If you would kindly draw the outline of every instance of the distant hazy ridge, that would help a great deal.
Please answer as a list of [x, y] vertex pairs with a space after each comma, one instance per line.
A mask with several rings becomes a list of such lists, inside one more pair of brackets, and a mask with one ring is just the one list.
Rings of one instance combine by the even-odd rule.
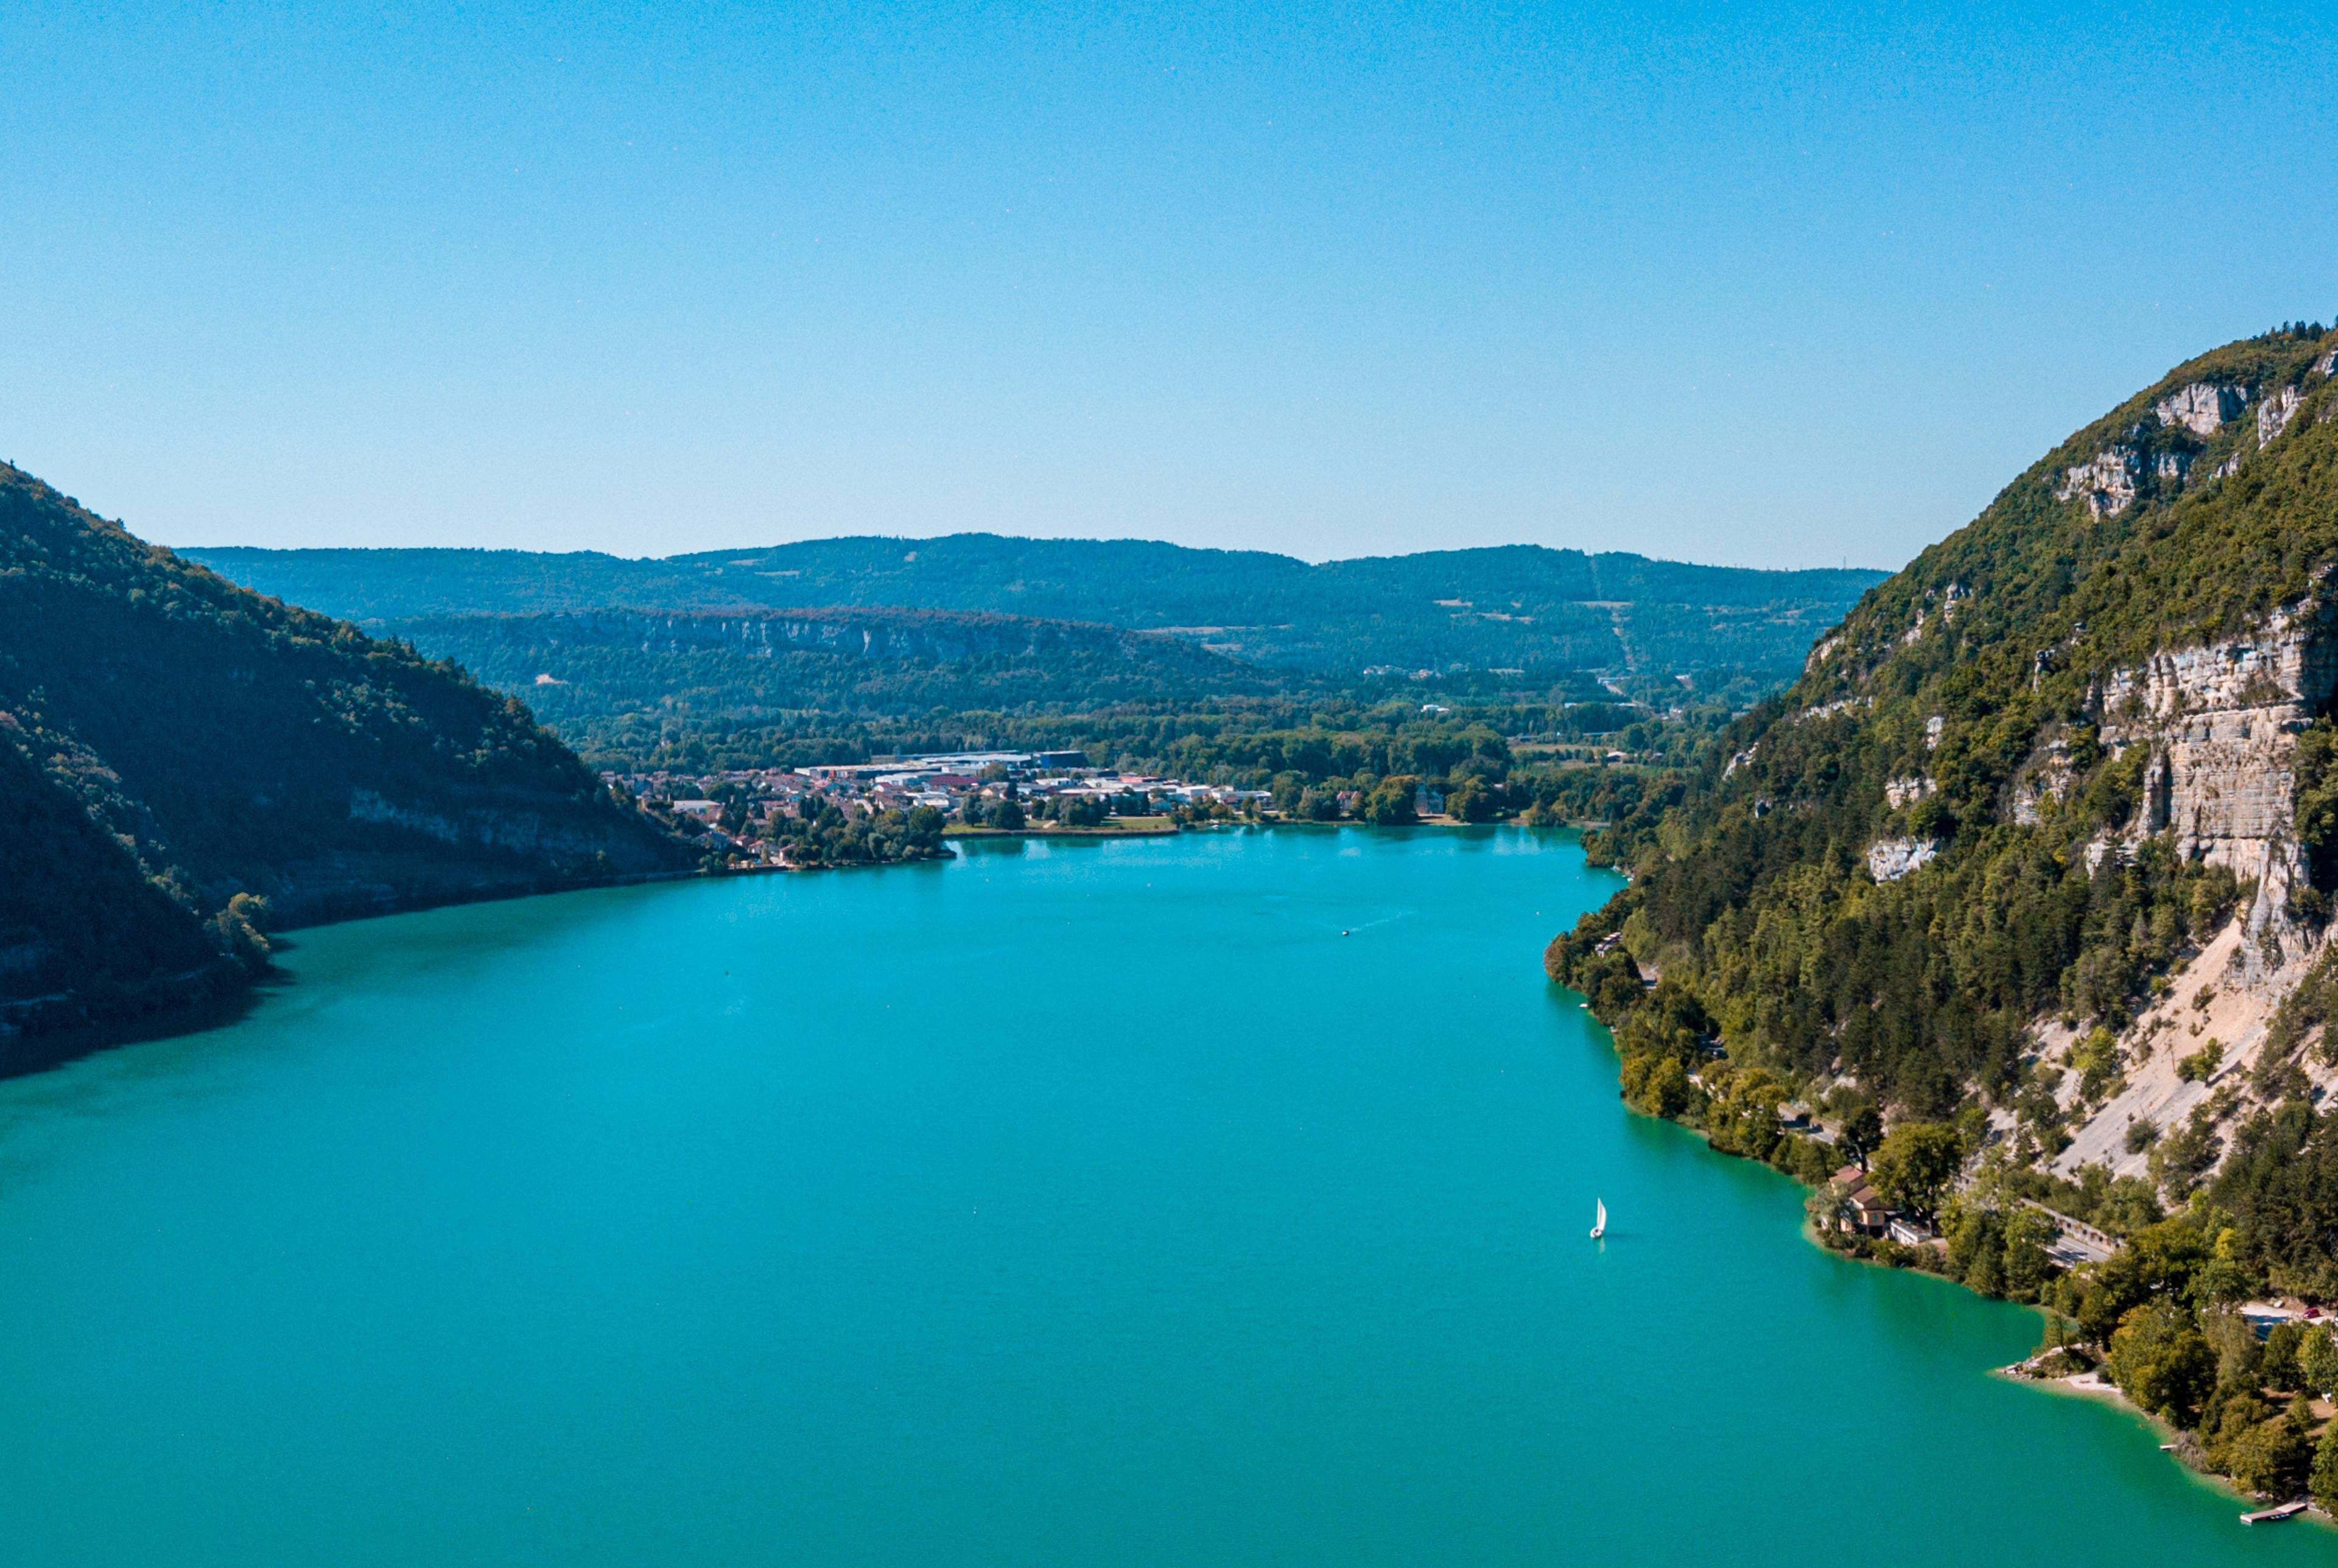
[[995, 613], [1174, 632], [1245, 664], [1350, 676], [1370, 668], [1671, 672], [1723, 666], [1783, 678], [1795, 671], [1812, 641], [1884, 574], [1869, 571], [1765, 572], [1518, 545], [1311, 564], [1287, 556], [1130, 541], [1049, 541], [963, 534], [928, 541], [859, 537], [635, 561], [602, 554], [447, 550], [263, 550], [207, 546], [182, 553], [259, 591], [378, 626], [467, 614], [529, 615], [612, 609], [681, 612], [731, 612], [814, 607], [884, 607]]

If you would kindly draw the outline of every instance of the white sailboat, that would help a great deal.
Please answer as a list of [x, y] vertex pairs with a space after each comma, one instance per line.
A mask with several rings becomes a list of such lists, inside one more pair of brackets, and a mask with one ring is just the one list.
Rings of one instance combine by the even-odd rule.
[[1590, 1238], [1596, 1240], [1603, 1238], [1607, 1223], [1607, 1213], [1605, 1208], [1604, 1200], [1597, 1200], [1596, 1203], [1596, 1213], [1595, 1224], [1589, 1233]]

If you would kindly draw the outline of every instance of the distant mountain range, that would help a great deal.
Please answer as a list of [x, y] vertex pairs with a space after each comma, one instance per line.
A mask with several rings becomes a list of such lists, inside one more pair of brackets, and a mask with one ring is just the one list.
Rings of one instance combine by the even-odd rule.
[[168, 551], [149, 545], [18, 469], [0, 465], [0, 1073], [51, 1059], [73, 1039], [237, 994], [265, 964], [265, 929], [390, 908], [691, 868], [695, 854], [616, 800], [521, 700], [608, 761], [656, 755], [797, 756], [919, 733], [962, 735], [1007, 715], [1114, 712], [1156, 748], [1186, 732], [1183, 713], [1245, 703], [1252, 718], [1321, 699], [1508, 684], [1543, 695], [1603, 696], [1599, 680], [1660, 681], [1681, 671], [1723, 670], [1735, 681], [1782, 676], [1878, 573], [1748, 572], [1519, 547], [1310, 565], [1283, 556], [1125, 542], [850, 539], [656, 560], [477, 551]]
[[1217, 675], [1239, 686], [1241, 666], [1346, 680], [1380, 673], [1500, 671], [1533, 687], [1572, 671], [1653, 677], [1724, 668], [1764, 681], [1790, 678], [1813, 640], [1884, 574], [1868, 570], [1763, 571], [1679, 564], [1631, 554], [1508, 546], [1310, 564], [1288, 556], [1131, 541], [1053, 541], [961, 534], [926, 541], [863, 536], [637, 561], [603, 554], [458, 550], [266, 550], [207, 546], [181, 553], [261, 592], [409, 637], [427, 652], [466, 645], [449, 618], [484, 614], [535, 616], [610, 611], [737, 616], [761, 612], [887, 607], [1086, 622], [1180, 638], [1224, 658]]

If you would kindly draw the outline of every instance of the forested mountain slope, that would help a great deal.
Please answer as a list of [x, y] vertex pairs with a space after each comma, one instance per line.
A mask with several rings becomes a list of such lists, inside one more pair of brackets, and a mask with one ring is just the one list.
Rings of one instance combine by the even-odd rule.
[[137, 539], [13, 467], [0, 466], [0, 826], [6, 855], [0, 901], [0, 1066], [29, 1033], [143, 1009], [211, 988], [264, 952], [249, 926], [297, 924], [348, 914], [687, 867], [694, 857], [605, 793], [595, 778], [520, 705], [399, 644], [372, 640], [348, 624], [265, 599]]
[[[1815, 1175], [1872, 1147], [1874, 1110], [1895, 1130], [1873, 1168], [1887, 1197], [1948, 1235], [1938, 1266], [1988, 1291], [2046, 1299], [2071, 1316], [2137, 1401], [2196, 1431], [2206, 1464], [2245, 1476], [2257, 1451], [2299, 1452], [2264, 1413], [2255, 1346], [2229, 1304], [2268, 1288], [2338, 1297], [2338, 1122], [2322, 1109], [2338, 1078], [2338, 1042], [2323, 1033], [2338, 985], [2328, 932], [2338, 873], [2338, 334], [2300, 326], [2226, 346], [2182, 366], [2079, 432], [2010, 484], [1980, 516], [1865, 596], [1788, 691], [1727, 731], [1690, 781], [1614, 828], [1597, 847], [1635, 871], [1631, 886], [1549, 948], [1551, 975], [1586, 992], [1616, 1036], [1626, 1096], [1642, 1108], [1701, 1124], [1718, 1146]], [[2053, 1281], [2020, 1199], [2043, 1199], [2127, 1240], [2113, 1261]], [[1799, 1096], [1844, 1134], [1822, 1149], [1779, 1123], [1778, 1104]]]
[[1671, 674], [1723, 666], [1780, 678], [1795, 669], [1812, 640], [1881, 574], [1865, 571], [1766, 572], [1678, 564], [1632, 555], [1510, 546], [1312, 564], [1274, 554], [1194, 549], [1139, 541], [1051, 541], [965, 534], [930, 540], [848, 538], [635, 562], [605, 555], [455, 550], [273, 551], [218, 547], [185, 553], [259, 590], [382, 626], [463, 613], [543, 614], [605, 609], [726, 613], [809, 605], [912, 608], [1105, 623], [1135, 631], [1171, 631], [1250, 663], [1351, 676], [1368, 668], [1516, 670], [1542, 680], [1576, 669]]
[[1941, 1112], [1971, 1087], [2009, 1092], [2041, 1017], [2125, 1024], [2148, 995], [2150, 980], [2251, 883], [2252, 955], [2291, 956], [2319, 939], [2325, 828], [2296, 819], [2293, 769], [2302, 733], [2318, 755], [2332, 691], [2324, 576], [2338, 554], [2338, 432], [2326, 422], [2332, 357], [2318, 337], [2281, 334], [2233, 345], [2186, 365], [2082, 431], [2010, 485], [1981, 516], [1866, 595], [1792, 689], [1740, 722], [1685, 799], [1665, 812], [1620, 828], [1613, 844], [1640, 875], [1585, 931], [1623, 930], [1626, 947], [1706, 999], [1727, 1038], [1809, 1076], [1841, 1069], [1911, 1108]]
[[1095, 625], [997, 615], [873, 609], [828, 609], [683, 614], [607, 610], [545, 615], [427, 617], [398, 623], [399, 633], [501, 689], [526, 691], [537, 714], [588, 751], [643, 726], [770, 723], [807, 710], [877, 720], [975, 710], [1036, 712], [1135, 703], [1176, 705], [1284, 693], [1293, 683], [1173, 637]]
[[17, 743], [13, 714], [0, 719], [0, 1073], [20, 1064], [24, 1035], [84, 1024], [92, 1009], [126, 1014], [214, 997], [232, 989], [246, 973], [236, 946], [205, 923], [191, 902], [175, 897], [67, 787], [50, 775]]

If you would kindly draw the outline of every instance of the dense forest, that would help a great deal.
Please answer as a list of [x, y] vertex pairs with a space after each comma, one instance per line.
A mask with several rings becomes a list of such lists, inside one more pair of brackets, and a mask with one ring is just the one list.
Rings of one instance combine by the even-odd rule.
[[1055, 712], [1133, 704], [1181, 705], [1305, 691], [1307, 683], [1236, 662], [1184, 641], [1093, 624], [928, 611], [847, 609], [710, 615], [600, 611], [538, 616], [450, 616], [396, 623], [395, 633], [437, 656], [453, 659], [487, 684], [524, 694], [538, 715], [576, 743], [601, 753], [638, 720], [672, 721], [693, 730], [817, 713], [882, 720], [977, 711]]
[[186, 554], [256, 589], [384, 628], [467, 614], [552, 615], [613, 609], [721, 615], [807, 606], [918, 609], [1086, 622], [1167, 633], [1250, 665], [1353, 681], [1371, 672], [1496, 673], [1515, 690], [1542, 690], [1569, 672], [1594, 670], [1668, 682], [1676, 674], [1734, 669], [1763, 684], [1792, 675], [1812, 640], [1882, 574], [1869, 571], [1766, 572], [1655, 562], [1641, 556], [1512, 546], [1310, 564], [1289, 557], [1130, 541], [1048, 541], [965, 534], [928, 540], [848, 538], [642, 561], [602, 555], [455, 550], [299, 551], [202, 548]]
[[[2233, 1306], [2266, 1289], [2338, 1298], [2338, 1128], [2320, 1104], [2333, 1063], [2322, 1032], [2338, 986], [2322, 964], [2338, 834], [2324, 582], [2338, 552], [2337, 337], [2306, 325], [2233, 344], [2187, 363], [2080, 432], [2008, 486], [1982, 515], [1864, 597], [1792, 687], [1712, 737], [1672, 798], [1647, 799], [1592, 841], [1633, 882], [1548, 949], [1550, 975], [1584, 993], [1616, 1036], [1627, 1100], [1704, 1128], [1718, 1150], [1768, 1160], [1820, 1185], [1812, 1214], [1837, 1244], [1944, 1270], [1989, 1293], [2044, 1302], [2062, 1315], [2066, 1366], [2097, 1361], [2138, 1404], [2185, 1429], [2190, 1455], [2269, 1494], [2314, 1487], [2338, 1502], [2338, 1436], [2314, 1444], [2302, 1393], [2338, 1393], [2328, 1334], [2259, 1340]], [[2246, 1038], [2176, 1045], [2192, 1112], [2180, 1124], [2129, 1123], [2117, 1163], [2055, 1164], [2075, 1129], [2170, 1049], [2145, 1013], [2196, 991], [2199, 1017], [2224, 994], [2285, 1000]], [[1844, 1238], [1842, 1186], [1825, 1178], [1845, 1156], [1861, 1161], [1883, 1199], [1945, 1238], [1936, 1250]], [[2067, 1275], [2045, 1260], [2054, 1230], [2034, 1200], [2126, 1239], [2111, 1262]], [[1807, 1108], [1836, 1132], [1832, 1148], [1813, 1143], [1781, 1108]], [[2239, 922], [2227, 968], [2187, 967]], [[2253, 826], [2245, 799], [2262, 790], [2281, 803]]]
[[241, 930], [206, 925], [201, 906], [149, 872], [66, 784], [50, 775], [29, 755], [13, 714], [0, 715], [0, 1063], [1, 1073], [34, 1059], [24, 1043], [88, 1023], [92, 1015], [129, 1016], [222, 996], [236, 987], [246, 969], [266, 951]]
[[35, 1037], [232, 988], [265, 956], [263, 929], [397, 906], [687, 869], [696, 857], [620, 801], [518, 702], [348, 624], [265, 599], [137, 539], [14, 467], [0, 466], [0, 837], [9, 871], [0, 896], [0, 1068], [44, 1051]]

